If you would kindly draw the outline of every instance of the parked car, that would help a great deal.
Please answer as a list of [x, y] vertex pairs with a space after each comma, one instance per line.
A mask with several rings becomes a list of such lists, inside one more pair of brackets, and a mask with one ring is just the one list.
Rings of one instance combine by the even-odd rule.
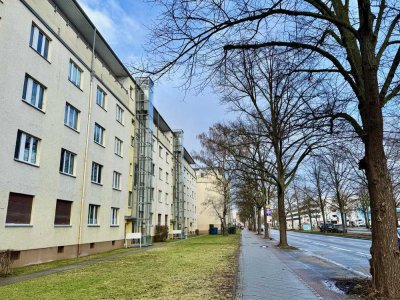
[[397, 230], [398, 244], [400, 249], [400, 227], [398, 227]]
[[347, 231], [342, 224], [335, 224], [334, 226], [333, 224], [332, 232], [339, 233], [346, 233]]
[[319, 228], [320, 228], [320, 232], [332, 232], [333, 224], [329, 224], [328, 223], [324, 224], [321, 224]]

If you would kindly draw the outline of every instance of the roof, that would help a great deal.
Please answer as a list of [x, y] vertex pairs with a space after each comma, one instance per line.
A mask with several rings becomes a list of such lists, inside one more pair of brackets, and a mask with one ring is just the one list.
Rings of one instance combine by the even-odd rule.
[[185, 147], [184, 150], [184, 159], [190, 164], [195, 164], [195, 162], [191, 155], [189, 153], [186, 149]]
[[95, 52], [114, 74], [118, 77], [130, 77], [135, 83], [135, 79], [130, 74], [130, 73], [106, 41], [93, 23], [76, 0], [52, 0], [56, 5], [79, 32], [88, 44], [93, 48], [94, 32], [96, 28], [95, 45]]

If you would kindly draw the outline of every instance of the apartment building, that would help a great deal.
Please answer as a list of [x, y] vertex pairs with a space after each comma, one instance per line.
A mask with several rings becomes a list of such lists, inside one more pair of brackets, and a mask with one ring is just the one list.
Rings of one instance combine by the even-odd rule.
[[[174, 171], [175, 159], [178, 152], [174, 150], [174, 131], [160, 132], [161, 125], [155, 121], [156, 109], [150, 105], [144, 108], [143, 103], [152, 103], [151, 80], [134, 79], [75, 0], [0, 0], [0, 40], [9, 42], [3, 44], [0, 60], [0, 102], [3, 108], [0, 113], [1, 142], [0, 171], [0, 250], [13, 249], [14, 266], [79, 256], [109, 250], [123, 246], [126, 232], [134, 232], [147, 226], [151, 231], [148, 236], [154, 235], [153, 224], [160, 223], [166, 224], [174, 220], [173, 205], [182, 203], [183, 198], [175, 196], [175, 173], [185, 175]], [[191, 175], [195, 174], [190, 166], [194, 162], [182, 145], [182, 153], [186, 153], [185, 164]], [[145, 179], [142, 175], [150, 172], [153, 161], [158, 180]], [[143, 150], [149, 147], [157, 149], [149, 160]], [[195, 224], [196, 216], [187, 214], [188, 222]], [[157, 203], [149, 206], [143, 211], [144, 203]], [[157, 151], [162, 147], [161, 158]], [[154, 146], [149, 136], [155, 138]], [[156, 202], [152, 193], [157, 193]]]
[[[222, 209], [223, 197], [216, 186], [215, 182], [216, 178], [214, 173], [206, 168], [200, 168], [196, 169], [197, 183], [196, 181], [197, 197], [196, 195], [198, 209], [197, 212], [197, 226], [201, 234], [208, 232], [210, 223], [212, 224], [220, 230], [221, 230], [221, 221], [218, 215], [221, 215]], [[227, 218], [227, 223], [231, 218], [231, 212], [229, 212]]]

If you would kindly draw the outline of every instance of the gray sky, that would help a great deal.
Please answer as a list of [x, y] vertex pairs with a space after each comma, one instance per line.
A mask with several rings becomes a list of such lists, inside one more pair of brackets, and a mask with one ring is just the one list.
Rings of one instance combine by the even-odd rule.
[[[138, 60], [143, 54], [143, 48], [146, 42], [147, 28], [154, 21], [157, 16], [157, 8], [144, 0], [78, 0], [79, 3], [104, 37], [123, 62], [128, 65], [133, 62]], [[207, 131], [210, 126], [216, 122], [224, 120], [226, 115], [225, 108], [219, 105], [218, 95], [216, 95], [209, 89], [204, 91], [198, 95], [194, 92], [190, 91], [186, 92], [180, 88], [180, 82], [178, 76], [171, 75], [171, 79], [163, 79], [156, 83], [155, 94], [155, 106], [173, 130], [174, 129], [183, 129], [185, 133], [185, 139], [184, 143], [189, 152], [200, 150], [200, 145], [196, 137], [199, 133]]]

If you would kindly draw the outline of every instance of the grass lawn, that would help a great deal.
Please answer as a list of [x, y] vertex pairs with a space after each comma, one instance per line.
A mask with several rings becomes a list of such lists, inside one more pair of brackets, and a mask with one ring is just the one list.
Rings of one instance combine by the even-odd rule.
[[120, 299], [234, 299], [233, 290], [236, 283], [237, 252], [239, 247], [239, 234], [226, 237], [219, 236], [203, 236], [175, 243], [168, 243], [165, 247], [152, 249], [148, 251], [122, 256], [71, 270], [11, 285], [0, 287], [1, 299]]

